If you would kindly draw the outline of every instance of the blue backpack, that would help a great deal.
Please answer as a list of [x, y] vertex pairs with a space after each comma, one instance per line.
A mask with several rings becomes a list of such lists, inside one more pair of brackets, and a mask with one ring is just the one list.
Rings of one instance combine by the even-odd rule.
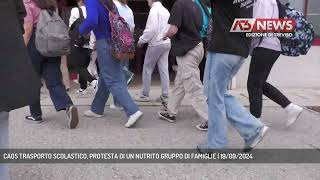
[[287, 4], [285, 5], [280, 2], [277, 0], [278, 7], [279, 11], [279, 18], [295, 19], [295, 29], [292, 37], [283, 37], [279, 38], [281, 43], [282, 50], [281, 54], [287, 56], [293, 56], [306, 55], [310, 48], [312, 44], [313, 39], [315, 38], [315, 34], [314, 29], [312, 24], [308, 22], [302, 13], [291, 7]]

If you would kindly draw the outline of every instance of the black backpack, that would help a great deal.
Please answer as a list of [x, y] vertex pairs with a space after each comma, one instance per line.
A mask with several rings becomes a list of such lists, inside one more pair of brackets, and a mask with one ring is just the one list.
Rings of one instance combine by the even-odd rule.
[[69, 35], [71, 39], [71, 43], [73, 46], [75, 45], [79, 47], [81, 47], [87, 44], [89, 44], [90, 39], [90, 35], [84, 36], [81, 35], [79, 31], [79, 28], [85, 19], [83, 15], [82, 9], [78, 7], [80, 17], [72, 24], [69, 31]]

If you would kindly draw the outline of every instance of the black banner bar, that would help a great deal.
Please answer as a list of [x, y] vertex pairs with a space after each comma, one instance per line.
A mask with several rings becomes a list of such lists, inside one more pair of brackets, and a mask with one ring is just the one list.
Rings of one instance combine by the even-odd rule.
[[247, 152], [240, 150], [233, 149], [231, 150], [218, 150], [206, 154], [200, 153], [193, 149], [0, 149], [0, 163], [320, 163], [320, 150], [316, 149], [257, 149]]

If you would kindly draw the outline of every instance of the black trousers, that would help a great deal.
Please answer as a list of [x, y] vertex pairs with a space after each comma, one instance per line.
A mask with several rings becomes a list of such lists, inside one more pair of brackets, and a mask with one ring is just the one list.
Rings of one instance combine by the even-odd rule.
[[86, 48], [84, 48], [74, 47], [74, 49], [73, 47], [69, 56], [68, 63], [72, 64], [71, 65], [79, 75], [79, 81], [80, 87], [81, 89], [85, 89], [87, 88], [87, 84], [88, 82], [91, 83], [91, 82], [96, 79], [88, 72], [88, 69], [87, 69], [90, 63], [91, 57], [91, 50]]
[[250, 110], [251, 114], [257, 118], [261, 117], [263, 103], [262, 102], [262, 98], [263, 94], [273, 101], [279, 105], [284, 108], [288, 106], [291, 103], [286, 96], [282, 94], [279, 90], [267, 82], [268, 77], [272, 68], [274, 64], [280, 56], [280, 52], [264, 48], [258, 47], [253, 50], [252, 57], [250, 65], [248, 80], [247, 85], [249, 96], [250, 106]]
[[200, 64], [199, 63], [200, 75], [200, 79], [203, 84], [203, 82], [204, 74], [206, 62], [207, 55], [206, 57], [207, 53], [207, 48], [206, 39], [203, 39], [204, 55], [202, 60]]

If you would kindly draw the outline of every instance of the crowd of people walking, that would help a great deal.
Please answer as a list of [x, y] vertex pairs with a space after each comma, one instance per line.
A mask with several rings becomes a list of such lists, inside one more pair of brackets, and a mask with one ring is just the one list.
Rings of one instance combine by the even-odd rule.
[[[112, 109], [123, 110], [127, 117], [125, 128], [132, 128], [143, 115], [135, 101], [150, 102], [150, 90], [152, 75], [157, 64], [160, 76], [162, 93], [159, 94], [162, 107], [157, 117], [174, 124], [177, 120], [180, 105], [186, 95], [190, 96], [191, 105], [199, 116], [198, 130], [207, 131], [207, 141], [197, 146], [199, 151], [205, 153], [215, 149], [228, 149], [228, 121], [244, 139], [245, 149], [252, 149], [263, 139], [268, 130], [262, 118], [263, 94], [286, 110], [287, 114], [286, 124], [289, 128], [297, 119], [304, 109], [292, 102], [274, 86], [266, 81], [282, 50], [280, 40], [276, 37], [248, 38], [242, 33], [233, 33], [229, 31], [235, 18], [280, 19], [279, 4], [277, 0], [258, 0], [245, 2], [241, 1], [209, 0], [176, 0], [170, 12], [163, 4], [161, 0], [147, 0], [150, 10], [144, 31], [136, 43], [136, 49], [148, 44], [145, 56], [142, 75], [142, 89], [138, 97], [133, 97], [129, 94], [128, 85], [135, 76], [129, 69], [129, 55], [120, 60], [115, 56], [116, 48], [113, 39], [124, 33], [124, 37], [120, 37], [123, 43], [130, 42], [135, 30], [135, 17], [126, 0], [77, 0], [77, 7], [63, 9], [59, 14], [56, 0], [7, 0], [5, 6], [0, 6], [2, 12], [12, 19], [8, 20], [1, 16], [2, 20], [7, 22], [6, 27], [2, 26], [0, 32], [5, 35], [9, 42], [0, 48], [7, 53], [1, 53], [0, 76], [6, 85], [0, 89], [0, 131], [1, 137], [0, 148], [7, 148], [9, 111], [28, 105], [31, 112], [24, 119], [29, 122], [40, 123], [45, 119], [41, 109], [40, 98], [41, 80], [45, 83], [56, 111], [65, 111], [67, 124], [70, 129], [76, 128], [80, 121], [81, 116], [68, 93], [70, 86], [69, 72], [77, 72], [80, 86], [76, 93], [85, 94], [89, 85], [95, 90], [94, 98], [90, 108], [82, 114], [87, 117], [103, 118], [106, 104], [111, 94], [113, 98]], [[247, 84], [250, 105], [249, 112], [228, 91], [229, 84], [250, 54], [251, 59]], [[173, 87], [170, 92], [169, 67], [169, 54], [176, 57], [177, 69]], [[47, 46], [39, 48], [39, 40], [44, 33], [57, 35], [49, 38]], [[7, 167], [0, 165], [0, 179], [9, 179]], [[63, 47], [63, 42], [68, 42], [71, 46]], [[116, 33], [114, 29], [125, 26]]]
[[[30, 92], [29, 99], [25, 97], [16, 102], [17, 106], [30, 105], [30, 114], [25, 117], [26, 121], [39, 123], [45, 119], [42, 114], [40, 100], [40, 78], [43, 79], [48, 90], [56, 111], [65, 111], [68, 126], [72, 129], [76, 128], [79, 122], [80, 116], [67, 91], [71, 88], [68, 78], [68, 71], [78, 72], [80, 88], [77, 92], [84, 94], [89, 85], [96, 91], [90, 109], [84, 112], [84, 116], [96, 118], [104, 117], [105, 105], [111, 93], [113, 100], [112, 109], [123, 110], [128, 118], [124, 126], [128, 128], [132, 128], [143, 115], [135, 101], [150, 102], [150, 94], [151, 78], [157, 64], [163, 93], [159, 95], [163, 107], [158, 113], [159, 118], [172, 123], [177, 121], [179, 107], [185, 95], [189, 95], [193, 109], [197, 112], [200, 118], [197, 129], [208, 132], [207, 142], [198, 146], [199, 151], [205, 152], [211, 149], [223, 149], [228, 148], [227, 127], [227, 121], [236, 129], [244, 140], [246, 148], [254, 148], [264, 137], [268, 129], [261, 118], [262, 110], [262, 96], [265, 95], [285, 109], [288, 114], [287, 126], [291, 126], [299, 116], [303, 109], [299, 106], [294, 104], [276, 88], [267, 82], [271, 70], [280, 55], [281, 47], [279, 39], [275, 37], [255, 38], [249, 39], [241, 33], [231, 33], [229, 30], [235, 18], [279, 18], [277, 0], [257, 0], [244, 6], [237, 1], [210, 0], [176, 0], [170, 12], [165, 8], [160, 0], [147, 0], [150, 10], [145, 29], [135, 47], [140, 48], [148, 44], [143, 67], [141, 93], [135, 98], [131, 97], [127, 86], [135, 76], [129, 69], [129, 59], [119, 60], [115, 58], [113, 45], [115, 14], [119, 15], [118, 23], [124, 21], [129, 30], [129, 34], [133, 34], [135, 28], [134, 15], [126, 0], [77, 0], [78, 6], [71, 9], [64, 9], [62, 14], [66, 28], [69, 32], [71, 39], [69, 53], [53, 56], [47, 56], [38, 50], [37, 36], [41, 33], [38, 27], [42, 24], [46, 11], [53, 18], [57, 12], [57, 4], [55, 0], [17, 0], [17, 8], [17, 29], [23, 36], [26, 51], [22, 48], [21, 52], [25, 52], [25, 56], [16, 58], [26, 59], [30, 69], [29, 82], [32, 86], [25, 86], [26, 92]], [[250, 105], [250, 113], [228, 92], [228, 85], [250, 53], [251, 59], [248, 81], [248, 89]], [[169, 53], [176, 57], [177, 71], [173, 87], [170, 92], [168, 59]], [[8, 119], [7, 113], [1, 112], [0, 117]], [[8, 109], [2, 108], [1, 111], [8, 111], [16, 107]], [[94, 70], [90, 70], [90, 66], [94, 66]], [[55, 23], [60, 22], [58, 18]]]

